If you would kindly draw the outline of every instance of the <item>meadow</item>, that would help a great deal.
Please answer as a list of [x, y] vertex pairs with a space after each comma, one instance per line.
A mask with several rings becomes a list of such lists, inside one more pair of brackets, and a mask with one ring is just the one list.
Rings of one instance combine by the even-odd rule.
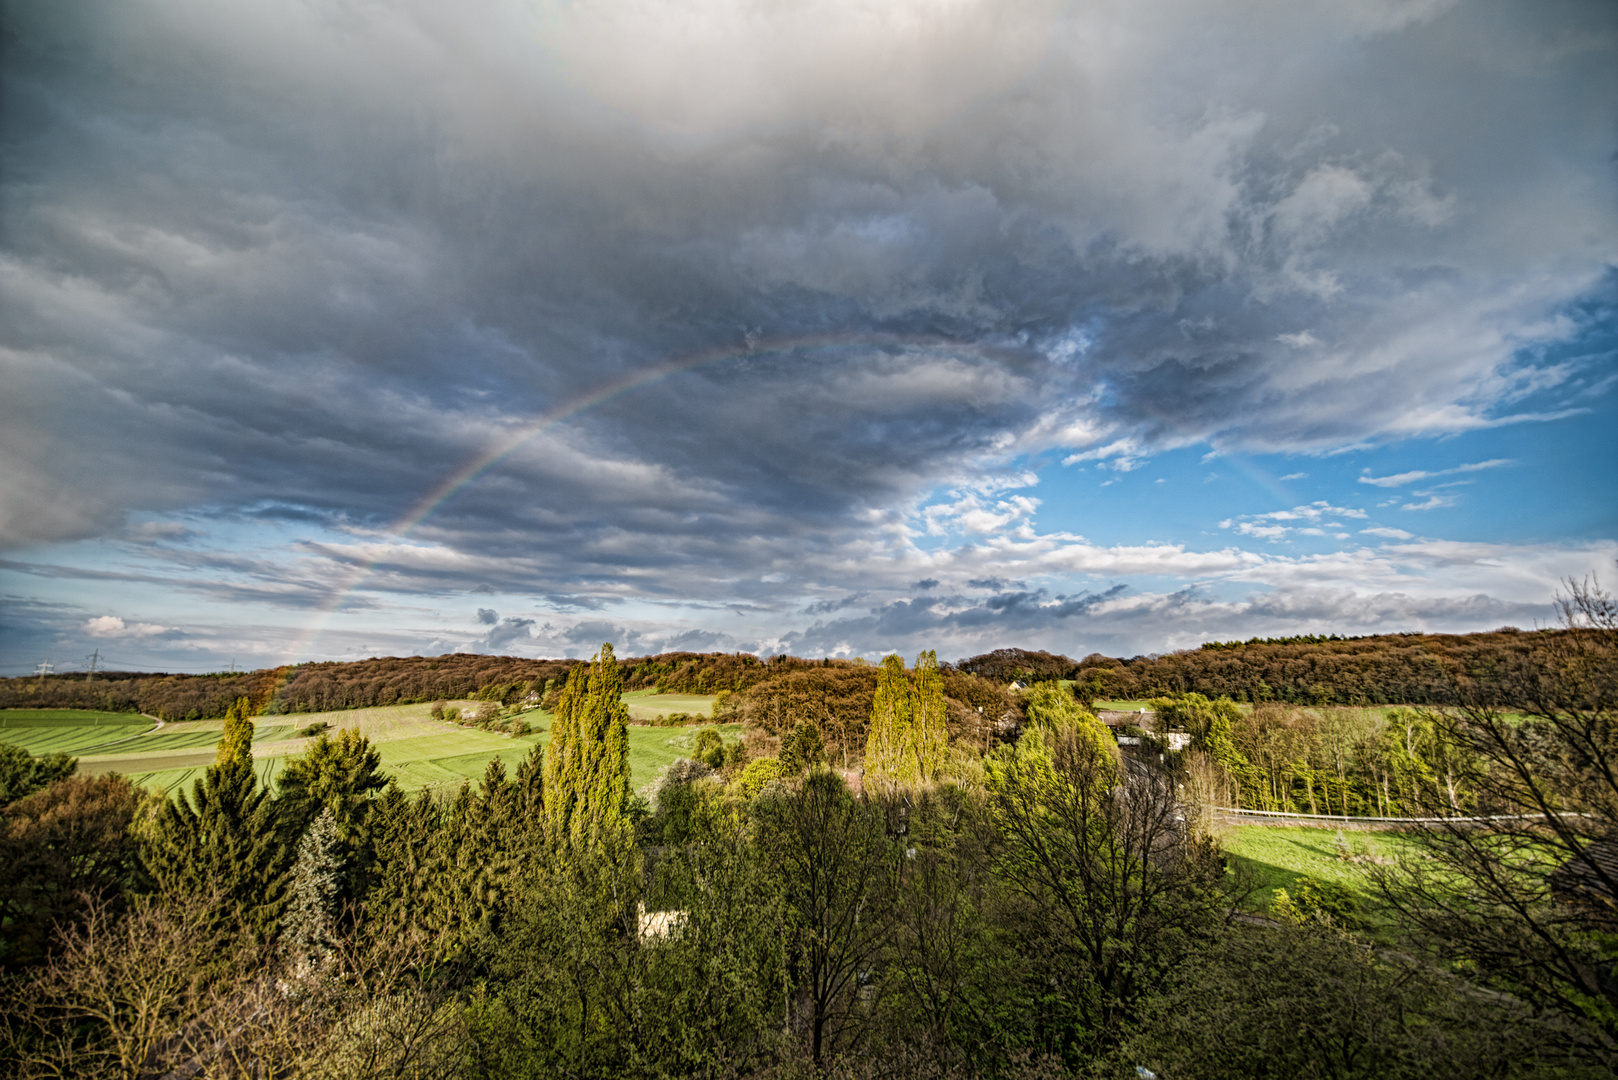
[[1380, 937], [1390, 928], [1377, 909], [1376, 892], [1368, 876], [1373, 867], [1416, 852], [1416, 842], [1402, 833], [1391, 831], [1341, 831], [1331, 828], [1258, 825], [1235, 825], [1221, 830], [1219, 839], [1235, 867], [1249, 875], [1254, 890], [1245, 906], [1258, 913], [1270, 912], [1278, 890], [1285, 889], [1295, 897], [1302, 878], [1335, 885], [1352, 894], [1372, 933]]
[[[384, 768], [405, 791], [449, 785], [482, 778], [491, 757], [499, 757], [512, 772], [535, 745], [549, 742], [550, 714], [535, 709], [524, 715], [534, 730], [520, 738], [431, 719], [426, 703], [280, 717], [257, 717], [252, 752], [261, 782], [272, 782], [287, 758], [303, 752], [314, 738], [296, 733], [323, 722], [332, 731], [349, 727], [365, 735], [381, 754]], [[170, 792], [190, 785], [212, 761], [224, 726], [221, 719], [160, 724], [140, 714], [58, 710], [0, 710], [0, 742], [16, 743], [36, 755], [62, 750], [79, 758], [79, 773], [91, 776], [117, 772], [142, 785]], [[631, 782], [638, 787], [651, 783], [660, 769], [691, 750], [697, 727], [670, 728], [633, 725], [629, 727]], [[647, 691], [624, 695], [633, 720], [649, 721], [655, 715], [682, 712], [707, 714], [713, 697], [662, 694], [649, 702]], [[740, 731], [739, 724], [721, 728], [730, 737]], [[467, 709], [477, 702], [451, 702]]]
[[657, 718], [677, 713], [705, 717], [710, 715], [715, 697], [711, 695], [672, 693], [659, 694], [652, 688], [623, 693], [622, 698], [629, 711], [631, 721], [650, 722]]

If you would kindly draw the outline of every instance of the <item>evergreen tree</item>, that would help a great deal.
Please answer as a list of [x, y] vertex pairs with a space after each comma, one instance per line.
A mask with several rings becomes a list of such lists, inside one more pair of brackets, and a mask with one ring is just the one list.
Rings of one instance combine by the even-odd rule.
[[544, 769], [543, 802], [548, 835], [555, 841], [579, 848], [600, 844], [615, 846], [628, 838], [629, 823], [626, 813], [630, 794], [627, 729], [628, 712], [622, 701], [621, 680], [611, 644], [604, 644], [592, 664], [575, 666], [558, 703]]
[[330, 953], [334, 940], [338, 910], [341, 898], [345, 850], [336, 816], [327, 805], [299, 841], [291, 889], [290, 905], [286, 921], [284, 942], [289, 957], [295, 965], [306, 968], [316, 965]]
[[531, 810], [536, 773], [531, 755], [511, 782], [499, 757], [490, 760], [480, 789], [464, 784], [450, 798], [427, 791], [413, 798], [389, 786], [375, 806], [375, 884], [365, 895], [366, 918], [419, 933], [431, 941], [431, 952], [441, 959], [464, 953], [495, 931], [513, 913], [517, 887], [533, 867], [535, 814]]
[[0, 809], [75, 774], [78, 759], [60, 751], [35, 757], [22, 747], [0, 742]]
[[207, 768], [187, 799], [183, 793], [160, 807], [141, 858], [148, 872], [164, 893], [217, 897], [226, 914], [233, 914], [255, 933], [270, 935], [280, 911], [291, 848], [284, 844], [268, 789], [258, 786], [251, 755], [252, 724], [250, 703], [243, 697], [230, 708], [215, 764]]
[[289, 759], [277, 780], [280, 796], [292, 818], [302, 824], [312, 821], [324, 806], [332, 811], [345, 835], [364, 811], [369, 797], [386, 786], [387, 780], [381, 771], [380, 753], [357, 730], [345, 728], [338, 731], [335, 738], [322, 732], [302, 754]]

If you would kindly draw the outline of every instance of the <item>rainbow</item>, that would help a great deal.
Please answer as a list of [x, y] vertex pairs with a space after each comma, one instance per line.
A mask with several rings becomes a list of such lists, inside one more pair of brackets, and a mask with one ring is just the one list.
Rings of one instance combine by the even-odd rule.
[[[745, 342], [684, 355], [647, 368], [635, 370], [547, 411], [502, 436], [434, 486], [411, 509], [382, 531], [389, 540], [405, 539], [431, 515], [530, 440], [606, 403], [684, 373], [736, 360], [814, 348], [951, 348], [1010, 358], [1010, 352], [933, 336], [837, 333]], [[294, 646], [287, 663], [294, 664], [307, 660], [343, 604], [372, 577], [384, 556], [353, 564], [344, 580], [319, 608]]]

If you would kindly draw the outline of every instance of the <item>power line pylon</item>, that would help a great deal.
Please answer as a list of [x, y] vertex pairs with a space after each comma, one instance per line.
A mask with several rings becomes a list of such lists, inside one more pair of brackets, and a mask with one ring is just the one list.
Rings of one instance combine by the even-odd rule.
[[87, 658], [87, 662], [88, 668], [86, 677], [86, 681], [92, 681], [99, 661], [99, 649], [94, 654]]
[[36, 684], [36, 692], [42, 688], [45, 676], [54, 672], [54, 665], [47, 661], [41, 661], [36, 668], [35, 673], [39, 678]]

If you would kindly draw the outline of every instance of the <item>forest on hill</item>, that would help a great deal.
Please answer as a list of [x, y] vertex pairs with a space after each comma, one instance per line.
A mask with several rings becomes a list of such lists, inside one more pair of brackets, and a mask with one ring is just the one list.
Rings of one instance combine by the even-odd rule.
[[[1492, 685], [1509, 672], [1534, 668], [1563, 629], [1528, 632], [1509, 630], [1462, 635], [1404, 634], [1341, 639], [1320, 636], [1241, 643], [1211, 643], [1199, 649], [1124, 659], [1092, 654], [1078, 661], [1062, 655], [1007, 647], [940, 667], [973, 680], [952, 682], [951, 698], [970, 711], [996, 716], [1015, 704], [999, 692], [1011, 681], [1076, 680], [1085, 699], [1143, 699], [1188, 692], [1252, 703], [1274, 701], [1305, 705], [1443, 704], [1454, 699], [1458, 682]], [[314, 662], [244, 673], [193, 675], [107, 672], [94, 677], [60, 675], [0, 679], [0, 708], [75, 708], [141, 712], [167, 720], [220, 718], [238, 697], [248, 697], [263, 714], [314, 712], [451, 699], [513, 701], [554, 689], [578, 660], [506, 657], [456, 653], [433, 657], [388, 657], [349, 662]], [[676, 652], [619, 661], [623, 685], [628, 690], [654, 688], [679, 693], [736, 695], [733, 708], [762, 721], [791, 702], [823, 709], [836, 727], [851, 724], [863, 709], [856, 687], [870, 684], [873, 669], [857, 661], [727, 653]]]

